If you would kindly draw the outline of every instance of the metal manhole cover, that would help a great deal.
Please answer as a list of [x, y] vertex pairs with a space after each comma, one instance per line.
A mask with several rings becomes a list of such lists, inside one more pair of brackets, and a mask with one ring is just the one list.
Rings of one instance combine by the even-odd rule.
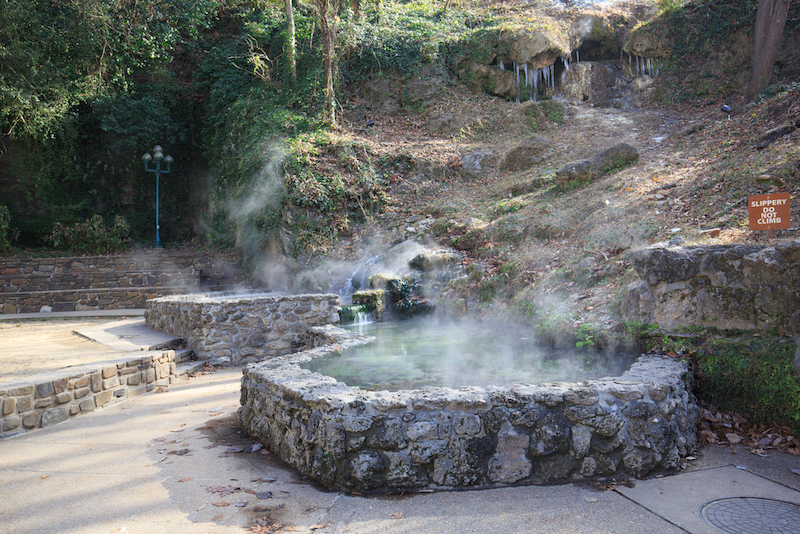
[[708, 523], [727, 534], [795, 534], [800, 533], [800, 505], [788, 502], [762, 498], [744, 497], [722, 499], [711, 501], [701, 506], [699, 511], [701, 515]]

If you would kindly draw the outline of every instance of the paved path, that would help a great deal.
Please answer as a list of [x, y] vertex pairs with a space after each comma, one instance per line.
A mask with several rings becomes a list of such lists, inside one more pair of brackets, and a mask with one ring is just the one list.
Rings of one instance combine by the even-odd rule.
[[[766, 459], [753, 456], [744, 449], [709, 448], [702, 451], [690, 469], [677, 475], [637, 482], [634, 486], [598, 491], [586, 485], [574, 484], [460, 492], [439, 492], [401, 496], [360, 496], [324, 491], [285, 467], [236, 428], [235, 413], [238, 407], [240, 370], [228, 369], [181, 381], [160, 393], [150, 393], [55, 426], [0, 441], [0, 532], [9, 534], [86, 533], [239, 533], [257, 531], [336, 533], [615, 533], [678, 533], [719, 534], [699, 516], [698, 507], [713, 499], [746, 496], [770, 498], [800, 504], [800, 477], [790, 470], [800, 468], [800, 459], [772, 452]], [[771, 530], [775, 534], [799, 530]]]

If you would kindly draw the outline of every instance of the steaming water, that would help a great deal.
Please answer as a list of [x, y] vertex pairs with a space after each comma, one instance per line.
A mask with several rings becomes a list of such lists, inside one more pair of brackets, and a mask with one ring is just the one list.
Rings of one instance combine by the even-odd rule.
[[607, 376], [618, 376], [630, 367], [636, 355], [620, 355], [604, 356], [591, 351], [569, 354], [544, 347], [536, 341], [531, 329], [500, 327], [471, 323], [440, 324], [429, 320], [419, 320], [355, 325], [348, 329], [378, 338], [374, 342], [318, 358], [302, 364], [302, 367], [333, 377], [349, 385], [372, 390], [380, 389], [385, 390], [416, 389], [433, 386], [453, 387], [499, 385], [519, 383], [575, 382]]

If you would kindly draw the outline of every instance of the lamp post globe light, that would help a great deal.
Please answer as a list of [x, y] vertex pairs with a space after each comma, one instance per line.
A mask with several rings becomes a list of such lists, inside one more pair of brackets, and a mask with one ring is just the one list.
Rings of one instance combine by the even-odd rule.
[[[156, 197], [155, 240], [153, 248], [163, 248], [160, 237], [159, 212], [159, 188], [160, 174], [168, 174], [174, 160], [170, 155], [164, 156], [163, 151], [160, 145], [156, 145], [153, 149], [153, 155], [146, 153], [141, 157], [144, 164], [145, 171], [155, 173], [156, 179]], [[162, 162], [166, 166], [162, 169]]]

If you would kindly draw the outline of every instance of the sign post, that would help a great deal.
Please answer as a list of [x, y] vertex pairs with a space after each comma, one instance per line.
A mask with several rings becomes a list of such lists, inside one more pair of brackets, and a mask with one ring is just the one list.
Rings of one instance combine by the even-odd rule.
[[777, 193], [751, 196], [748, 198], [749, 214], [749, 226], [752, 231], [766, 230], [770, 239], [773, 235], [773, 230], [778, 229], [787, 229], [791, 227], [790, 193]]

